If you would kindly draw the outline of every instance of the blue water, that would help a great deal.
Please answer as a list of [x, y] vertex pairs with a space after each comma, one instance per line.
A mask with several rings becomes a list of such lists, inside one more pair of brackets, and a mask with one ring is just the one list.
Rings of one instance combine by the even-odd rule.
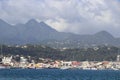
[[96, 71], [92, 70], [68, 70], [52, 69], [1, 69], [0, 72], [0, 80], [120, 80], [120, 71], [106, 70], [94, 70]]

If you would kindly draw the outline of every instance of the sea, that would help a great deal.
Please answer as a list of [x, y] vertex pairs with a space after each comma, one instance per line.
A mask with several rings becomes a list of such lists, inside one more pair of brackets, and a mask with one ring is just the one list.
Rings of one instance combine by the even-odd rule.
[[64, 70], [58, 69], [0, 69], [0, 80], [120, 80], [120, 71], [118, 70], [87, 70], [71, 69]]

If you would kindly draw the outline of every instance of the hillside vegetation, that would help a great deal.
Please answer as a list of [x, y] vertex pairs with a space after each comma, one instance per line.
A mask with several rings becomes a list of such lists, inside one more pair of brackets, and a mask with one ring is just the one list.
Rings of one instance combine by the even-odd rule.
[[119, 53], [120, 49], [116, 47], [110, 46], [112, 47], [105, 46], [101, 46], [89, 48], [84, 48], [68, 49], [52, 49], [54, 48], [39, 45], [35, 45], [19, 46], [20, 47], [16, 46], [12, 46], [2, 45], [1, 52], [0, 54], [3, 55], [9, 56], [12, 55], [16, 55], [31, 56], [37, 58], [35, 59], [40, 58], [48, 58], [56, 60], [73, 60], [82, 61], [86, 60], [93, 61], [103, 61], [101, 60], [115, 61], [116, 59], [116, 57]]

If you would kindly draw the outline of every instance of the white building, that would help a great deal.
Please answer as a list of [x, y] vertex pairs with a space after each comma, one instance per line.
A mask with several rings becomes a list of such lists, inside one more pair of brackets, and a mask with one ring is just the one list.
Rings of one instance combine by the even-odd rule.
[[120, 59], [120, 55], [117, 55], [117, 60], [119, 63]]
[[61, 69], [67, 69], [72, 67], [72, 62], [70, 61], [61, 61]]
[[20, 62], [19, 67], [25, 68], [27, 65], [27, 59], [23, 57], [20, 57]]
[[12, 56], [10, 57], [3, 57], [2, 59], [2, 63], [8, 65], [12, 65]]

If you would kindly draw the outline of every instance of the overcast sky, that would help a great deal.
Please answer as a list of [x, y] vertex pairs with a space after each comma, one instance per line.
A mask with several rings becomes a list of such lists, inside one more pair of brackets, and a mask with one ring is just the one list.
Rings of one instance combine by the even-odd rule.
[[0, 0], [0, 18], [6, 21], [11, 24], [22, 23], [24, 23], [33, 18], [37, 20], [38, 21], [43, 21], [45, 22], [54, 28], [59, 31], [70, 32], [71, 32], [79, 34], [91, 34], [95, 33], [99, 31], [105, 30], [111, 33], [115, 36], [120, 37], [120, 0]]

